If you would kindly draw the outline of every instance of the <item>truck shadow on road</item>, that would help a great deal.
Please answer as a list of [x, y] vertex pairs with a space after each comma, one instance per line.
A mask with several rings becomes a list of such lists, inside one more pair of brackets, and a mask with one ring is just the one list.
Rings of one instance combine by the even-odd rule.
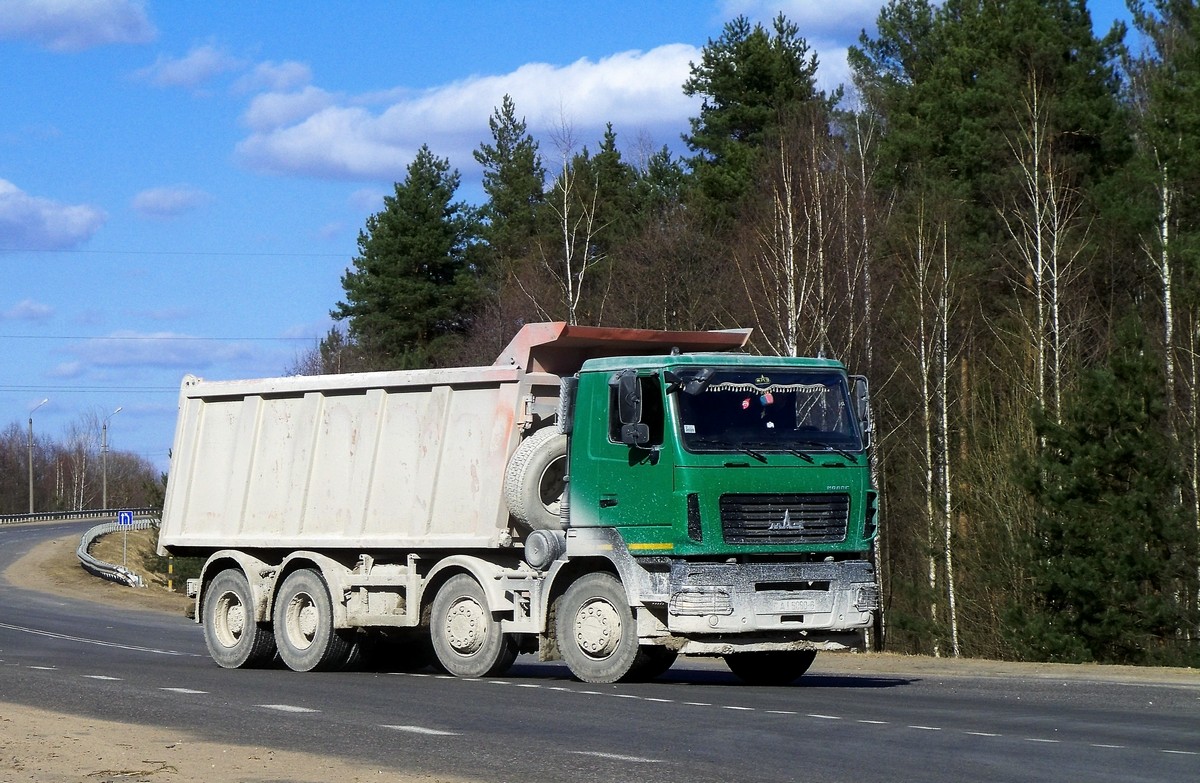
[[[838, 673], [807, 673], [788, 686], [748, 686], [730, 672], [715, 664], [704, 667], [685, 664], [677, 665], [651, 681], [637, 684], [645, 686], [664, 685], [702, 685], [708, 687], [724, 687], [747, 688], [755, 687], [824, 689], [880, 689], [906, 686], [917, 682], [918, 678], [909, 677]], [[585, 685], [573, 679], [564, 665], [551, 663], [518, 663], [502, 678], [517, 681], [558, 680]]]

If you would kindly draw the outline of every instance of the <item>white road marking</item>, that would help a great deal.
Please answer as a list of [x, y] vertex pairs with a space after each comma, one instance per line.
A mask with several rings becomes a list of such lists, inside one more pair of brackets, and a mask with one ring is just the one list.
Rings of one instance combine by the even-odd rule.
[[619, 761], [623, 761], [635, 763], [663, 763], [663, 760], [659, 759], [618, 754], [594, 751], [567, 751], [573, 754], [589, 756]]
[[723, 705], [722, 708], [724, 709], [742, 711], [755, 711], [755, 708], [741, 706]]
[[383, 728], [404, 732], [416, 734], [436, 736], [461, 736], [459, 732], [441, 730], [418, 726], [406, 725], [384, 725]]
[[32, 665], [27, 668], [38, 670], [49, 671], [55, 671], [57, 667], [46, 666]]
[[261, 704], [256, 706], [262, 708], [291, 713], [314, 713], [319, 712], [319, 710], [292, 705], [282, 704]]
[[1026, 741], [1047, 744], [1058, 744], [1063, 741], [1055, 739], [1035, 738], [1026, 738], [1025, 737]]
[[839, 716], [837, 716], [822, 714], [807, 714], [807, 717], [816, 719], [827, 720], [839, 720], [843, 719]]
[[690, 706], [704, 706], [702, 707], [713, 706], [709, 703], [693, 702], [681, 702], [685, 705]]
[[1167, 754], [1184, 755], [1193, 756], [1200, 755], [1200, 753], [1195, 752], [1191, 751], [1186, 751], [1167, 749], [1163, 749], [1162, 752]]
[[67, 635], [43, 630], [0, 623], [0, 628], [22, 632], [45, 637], [118, 649], [156, 654], [174, 656], [203, 657], [199, 654], [174, 651], [111, 642]]
[[920, 725], [909, 725], [908, 728], [919, 730], [928, 731], [940, 731], [943, 730], [939, 727], [935, 727]]
[[1123, 749], [1127, 746], [1121, 745], [1107, 744], [1095, 743], [1090, 744], [1091, 747], [1113, 749]]
[[108, 681], [121, 681], [121, 678], [114, 677], [103, 675], [81, 675], [85, 678], [97, 680]]
[[159, 690], [181, 694], [186, 695], [201, 695], [209, 693], [205, 691], [178, 687], [161, 687]]
[[982, 732], [974, 731], [965, 731], [964, 733], [971, 736], [988, 737], [999, 737], [1003, 735], [995, 733]]
[[860, 719], [856, 721], [861, 724], [878, 725], [887, 725], [890, 723], [888, 721], [876, 720]]

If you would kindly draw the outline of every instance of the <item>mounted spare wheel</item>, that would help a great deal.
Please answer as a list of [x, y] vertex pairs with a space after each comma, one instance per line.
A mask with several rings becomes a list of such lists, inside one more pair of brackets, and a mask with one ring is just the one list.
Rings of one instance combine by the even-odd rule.
[[564, 493], [567, 468], [567, 437], [551, 426], [537, 431], [520, 444], [511, 459], [506, 472], [504, 488], [505, 499], [511, 516], [535, 530], [562, 530], [564, 525], [560, 513]]

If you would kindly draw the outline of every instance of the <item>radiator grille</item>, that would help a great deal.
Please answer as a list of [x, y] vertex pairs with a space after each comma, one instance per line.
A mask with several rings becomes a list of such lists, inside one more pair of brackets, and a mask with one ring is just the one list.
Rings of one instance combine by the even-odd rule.
[[849, 519], [850, 503], [849, 494], [726, 494], [720, 498], [720, 515], [725, 541], [731, 544], [770, 544], [829, 543], [845, 541]]

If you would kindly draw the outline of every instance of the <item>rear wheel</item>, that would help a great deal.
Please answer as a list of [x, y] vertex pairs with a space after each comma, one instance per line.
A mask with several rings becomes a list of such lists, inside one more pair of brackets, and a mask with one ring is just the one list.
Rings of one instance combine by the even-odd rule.
[[255, 622], [253, 599], [248, 580], [240, 570], [232, 568], [219, 572], [206, 590], [202, 611], [202, 618], [206, 645], [213, 660], [223, 668], [243, 668], [264, 664], [273, 658], [276, 648], [270, 625]]
[[310, 569], [302, 569], [291, 573], [285, 579], [276, 600], [273, 614], [275, 635], [280, 657], [288, 667], [296, 671], [318, 671], [336, 669], [347, 662], [352, 652], [353, 640], [349, 634], [334, 629], [332, 602], [326, 583], [319, 573]]
[[639, 656], [626, 679], [640, 681], [649, 681], [655, 679], [669, 670], [678, 657], [678, 652], [674, 650], [660, 646], [647, 645], [640, 648]]
[[796, 680], [806, 672], [815, 659], [816, 650], [786, 650], [776, 651], [734, 653], [724, 655], [724, 660], [732, 672], [747, 684], [756, 685], [786, 685]]
[[430, 627], [433, 649], [438, 661], [448, 673], [459, 677], [472, 678], [502, 674], [511, 666], [517, 656], [517, 646], [511, 637], [502, 633], [500, 621], [492, 617], [483, 588], [472, 576], [459, 574], [452, 577], [438, 590], [432, 605]]

